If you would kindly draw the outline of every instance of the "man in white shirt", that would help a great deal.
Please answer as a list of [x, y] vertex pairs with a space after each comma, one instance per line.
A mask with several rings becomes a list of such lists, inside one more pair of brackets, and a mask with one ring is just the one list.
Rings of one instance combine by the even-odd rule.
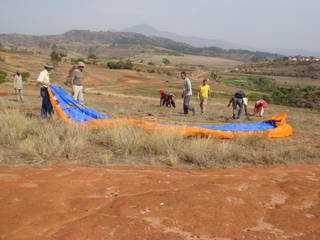
[[190, 79], [188, 78], [187, 77], [186, 72], [182, 72], [181, 74], [181, 78], [184, 80], [184, 84], [182, 96], [183, 100], [183, 106], [184, 114], [188, 114], [189, 111], [192, 111], [194, 116], [195, 114], [195, 108], [190, 104], [193, 93], [192, 92], [192, 84]]
[[41, 86], [40, 90], [40, 94], [42, 98], [41, 117], [44, 118], [49, 118], [52, 116], [53, 112], [53, 107], [51, 103], [48, 91], [48, 86], [49, 88], [51, 84], [50, 82], [50, 78], [49, 73], [53, 70], [53, 66], [46, 64], [45, 66], [44, 64], [44, 69], [40, 74], [37, 80], [37, 81]]

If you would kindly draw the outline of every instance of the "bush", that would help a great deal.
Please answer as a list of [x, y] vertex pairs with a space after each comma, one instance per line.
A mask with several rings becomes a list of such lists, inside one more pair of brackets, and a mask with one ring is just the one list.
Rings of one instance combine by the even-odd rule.
[[30, 77], [30, 73], [28, 72], [23, 72], [21, 73], [22, 79], [25, 83]]
[[163, 58], [162, 61], [163, 64], [168, 65], [170, 64], [170, 60], [166, 58]]
[[86, 63], [85, 59], [83, 58], [71, 58], [71, 63], [75, 65], [79, 63], [80, 62]]
[[107, 67], [110, 69], [127, 69], [132, 70], [133, 68], [133, 63], [129, 60], [125, 61], [110, 61], [107, 63]]
[[62, 58], [67, 56], [67, 54], [61, 51], [57, 50], [53, 50], [50, 55], [51, 61], [55, 63], [60, 63], [62, 60]]
[[0, 70], [0, 84], [6, 82], [7, 78], [6, 80], [7, 76], [7, 73], [3, 71]]

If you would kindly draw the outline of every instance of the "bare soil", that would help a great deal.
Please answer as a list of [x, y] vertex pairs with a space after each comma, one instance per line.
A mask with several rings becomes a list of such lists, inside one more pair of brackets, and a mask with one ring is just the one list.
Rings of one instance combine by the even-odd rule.
[[252, 168], [221, 170], [175, 170], [151, 168], [133, 168], [125, 167], [91, 168], [72, 166], [59, 166], [47, 168], [13, 167], [0, 167], [0, 239], [111, 239], [185, 239], [189, 240], [200, 239], [204, 240], [211, 239], [221, 240], [242, 239], [320, 239], [320, 165], [305, 166], [266, 168]]

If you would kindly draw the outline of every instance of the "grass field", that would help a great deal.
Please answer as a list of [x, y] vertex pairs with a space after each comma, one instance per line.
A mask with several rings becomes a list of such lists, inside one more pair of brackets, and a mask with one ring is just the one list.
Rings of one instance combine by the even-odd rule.
[[[199, 138], [185, 139], [181, 136], [168, 133], [158, 134], [145, 132], [140, 129], [129, 127], [110, 129], [88, 129], [64, 124], [56, 117], [48, 122], [39, 119], [40, 100], [34, 80], [41, 68], [41, 63], [47, 60], [45, 56], [25, 56], [18, 58], [13, 55], [7, 55], [5, 63], [1, 63], [1, 68], [9, 72], [21, 67], [31, 73], [31, 79], [25, 87], [25, 104], [16, 103], [12, 94], [12, 86], [10, 82], [0, 85], [1, 102], [0, 115], [0, 164], [41, 164], [70, 163], [96, 165], [117, 164], [165, 165], [177, 167], [181, 166], [190, 167], [233, 167], [251, 165], [265, 165], [319, 162], [320, 113], [315, 111], [275, 105], [271, 105], [266, 114], [266, 119], [280, 112], [286, 112], [289, 116], [289, 122], [295, 129], [294, 135], [286, 139], [272, 139], [249, 138], [230, 140], [204, 139]], [[185, 124], [204, 123], [221, 124], [234, 122], [230, 119], [231, 110], [226, 107], [228, 100], [227, 96], [238, 88], [221, 82], [211, 82], [214, 93], [205, 115], [183, 116], [180, 95], [182, 81], [175, 76], [125, 70], [108, 70], [100, 66], [88, 65], [86, 69], [86, 78], [84, 84], [86, 88], [85, 96], [87, 105], [100, 111], [118, 117], [129, 117]], [[159, 108], [159, 89], [164, 89], [176, 93], [178, 109]], [[57, 68], [53, 76], [54, 82], [62, 85], [71, 65], [65, 64]], [[194, 86], [200, 85], [202, 78], [193, 78]], [[195, 96], [193, 103], [197, 107], [198, 101]], [[252, 118], [251, 121], [260, 121], [261, 119]]]

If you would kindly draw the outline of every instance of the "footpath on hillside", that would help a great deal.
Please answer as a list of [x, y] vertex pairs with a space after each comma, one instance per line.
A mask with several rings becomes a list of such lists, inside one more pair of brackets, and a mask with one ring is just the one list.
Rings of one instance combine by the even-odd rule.
[[18, 167], [0, 167], [0, 239], [104, 239], [115, 240], [154, 239], [220, 240], [243, 239], [320, 239], [320, 165], [306, 165], [289, 167], [201, 170], [176, 170], [168, 169], [123, 167], [91, 168], [76, 166], [60, 166], [44, 168]]

